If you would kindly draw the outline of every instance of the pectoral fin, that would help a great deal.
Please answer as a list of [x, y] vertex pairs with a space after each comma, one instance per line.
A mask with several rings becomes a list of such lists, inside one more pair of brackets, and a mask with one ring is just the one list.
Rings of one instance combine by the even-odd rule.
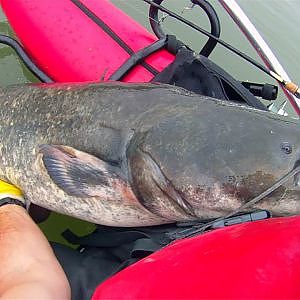
[[97, 196], [106, 198], [119, 197], [118, 193], [124, 189], [124, 186], [128, 187], [127, 181], [123, 178], [121, 170], [119, 167], [110, 165], [110, 164], [96, 157], [67, 146], [55, 145], [41, 145], [39, 151], [43, 164], [50, 177], [57, 186], [70, 196], [81, 197], [97, 197]]
[[180, 194], [174, 187], [172, 183], [168, 180], [153, 158], [147, 153], [138, 148], [135, 153], [130, 162], [131, 164], [131, 169], [133, 180], [137, 190], [136, 192], [141, 203], [148, 210], [157, 215], [170, 220], [183, 220], [185, 219], [190, 220], [196, 217], [192, 207]]

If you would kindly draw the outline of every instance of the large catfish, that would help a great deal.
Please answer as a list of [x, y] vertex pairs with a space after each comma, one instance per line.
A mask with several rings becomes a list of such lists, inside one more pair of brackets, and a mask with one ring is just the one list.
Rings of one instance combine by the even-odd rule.
[[[90, 84], [86, 85], [22, 86], [0, 90], [0, 133], [1, 137], [0, 154], [0, 176], [20, 187], [30, 201], [46, 208], [100, 224], [119, 226], [143, 226], [189, 220], [215, 218], [236, 210], [245, 202], [261, 193], [294, 168], [300, 158], [300, 123], [270, 113], [193, 94], [180, 88], [164, 85]], [[258, 208], [267, 209], [277, 215], [300, 214], [300, 197], [298, 175], [288, 182], [257, 204]]]

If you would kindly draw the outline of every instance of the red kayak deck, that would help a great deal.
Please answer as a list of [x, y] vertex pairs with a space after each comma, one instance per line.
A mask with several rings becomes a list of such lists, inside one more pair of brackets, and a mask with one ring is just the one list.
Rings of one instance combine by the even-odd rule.
[[96, 300], [105, 299], [251, 299], [300, 299], [300, 216], [285, 218], [276, 218], [233, 226], [209, 232], [192, 238], [179, 241], [153, 254], [120, 272], [103, 283], [98, 287], [92, 299]]
[[[85, 81], [100, 81], [101, 78], [106, 80], [130, 57], [130, 53], [136, 52], [155, 42], [157, 38], [107, 0], [0, 0], [1, 5], [13, 29], [26, 51], [40, 68], [55, 81], [60, 82]], [[154, 77], [153, 73], [161, 71], [174, 60], [174, 56], [165, 50], [160, 50], [145, 59], [145, 66], [138, 65], [124, 77], [122, 81], [133, 82], [148, 82]], [[114, 34], [119, 38], [118, 43], [110, 36]]]

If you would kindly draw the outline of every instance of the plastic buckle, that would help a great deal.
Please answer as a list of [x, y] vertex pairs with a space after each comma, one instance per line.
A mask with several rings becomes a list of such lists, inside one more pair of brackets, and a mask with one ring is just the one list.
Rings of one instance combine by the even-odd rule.
[[256, 221], [266, 219], [271, 218], [271, 214], [269, 211], [263, 210], [262, 211], [258, 211], [250, 213], [244, 214], [239, 215], [235, 216], [222, 220], [218, 221], [214, 223], [210, 226], [211, 229], [215, 229], [229, 226], [243, 223], [248, 222]]

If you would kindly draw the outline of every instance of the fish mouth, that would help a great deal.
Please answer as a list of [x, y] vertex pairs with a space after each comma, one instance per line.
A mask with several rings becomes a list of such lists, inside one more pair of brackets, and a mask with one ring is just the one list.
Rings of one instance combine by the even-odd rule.
[[164, 174], [162, 170], [150, 153], [138, 148], [129, 160], [130, 167], [134, 190], [140, 203], [149, 211], [164, 218], [175, 221], [186, 220], [193, 220], [197, 218], [193, 208], [187, 200], [183, 197], [181, 192], [177, 190]]

